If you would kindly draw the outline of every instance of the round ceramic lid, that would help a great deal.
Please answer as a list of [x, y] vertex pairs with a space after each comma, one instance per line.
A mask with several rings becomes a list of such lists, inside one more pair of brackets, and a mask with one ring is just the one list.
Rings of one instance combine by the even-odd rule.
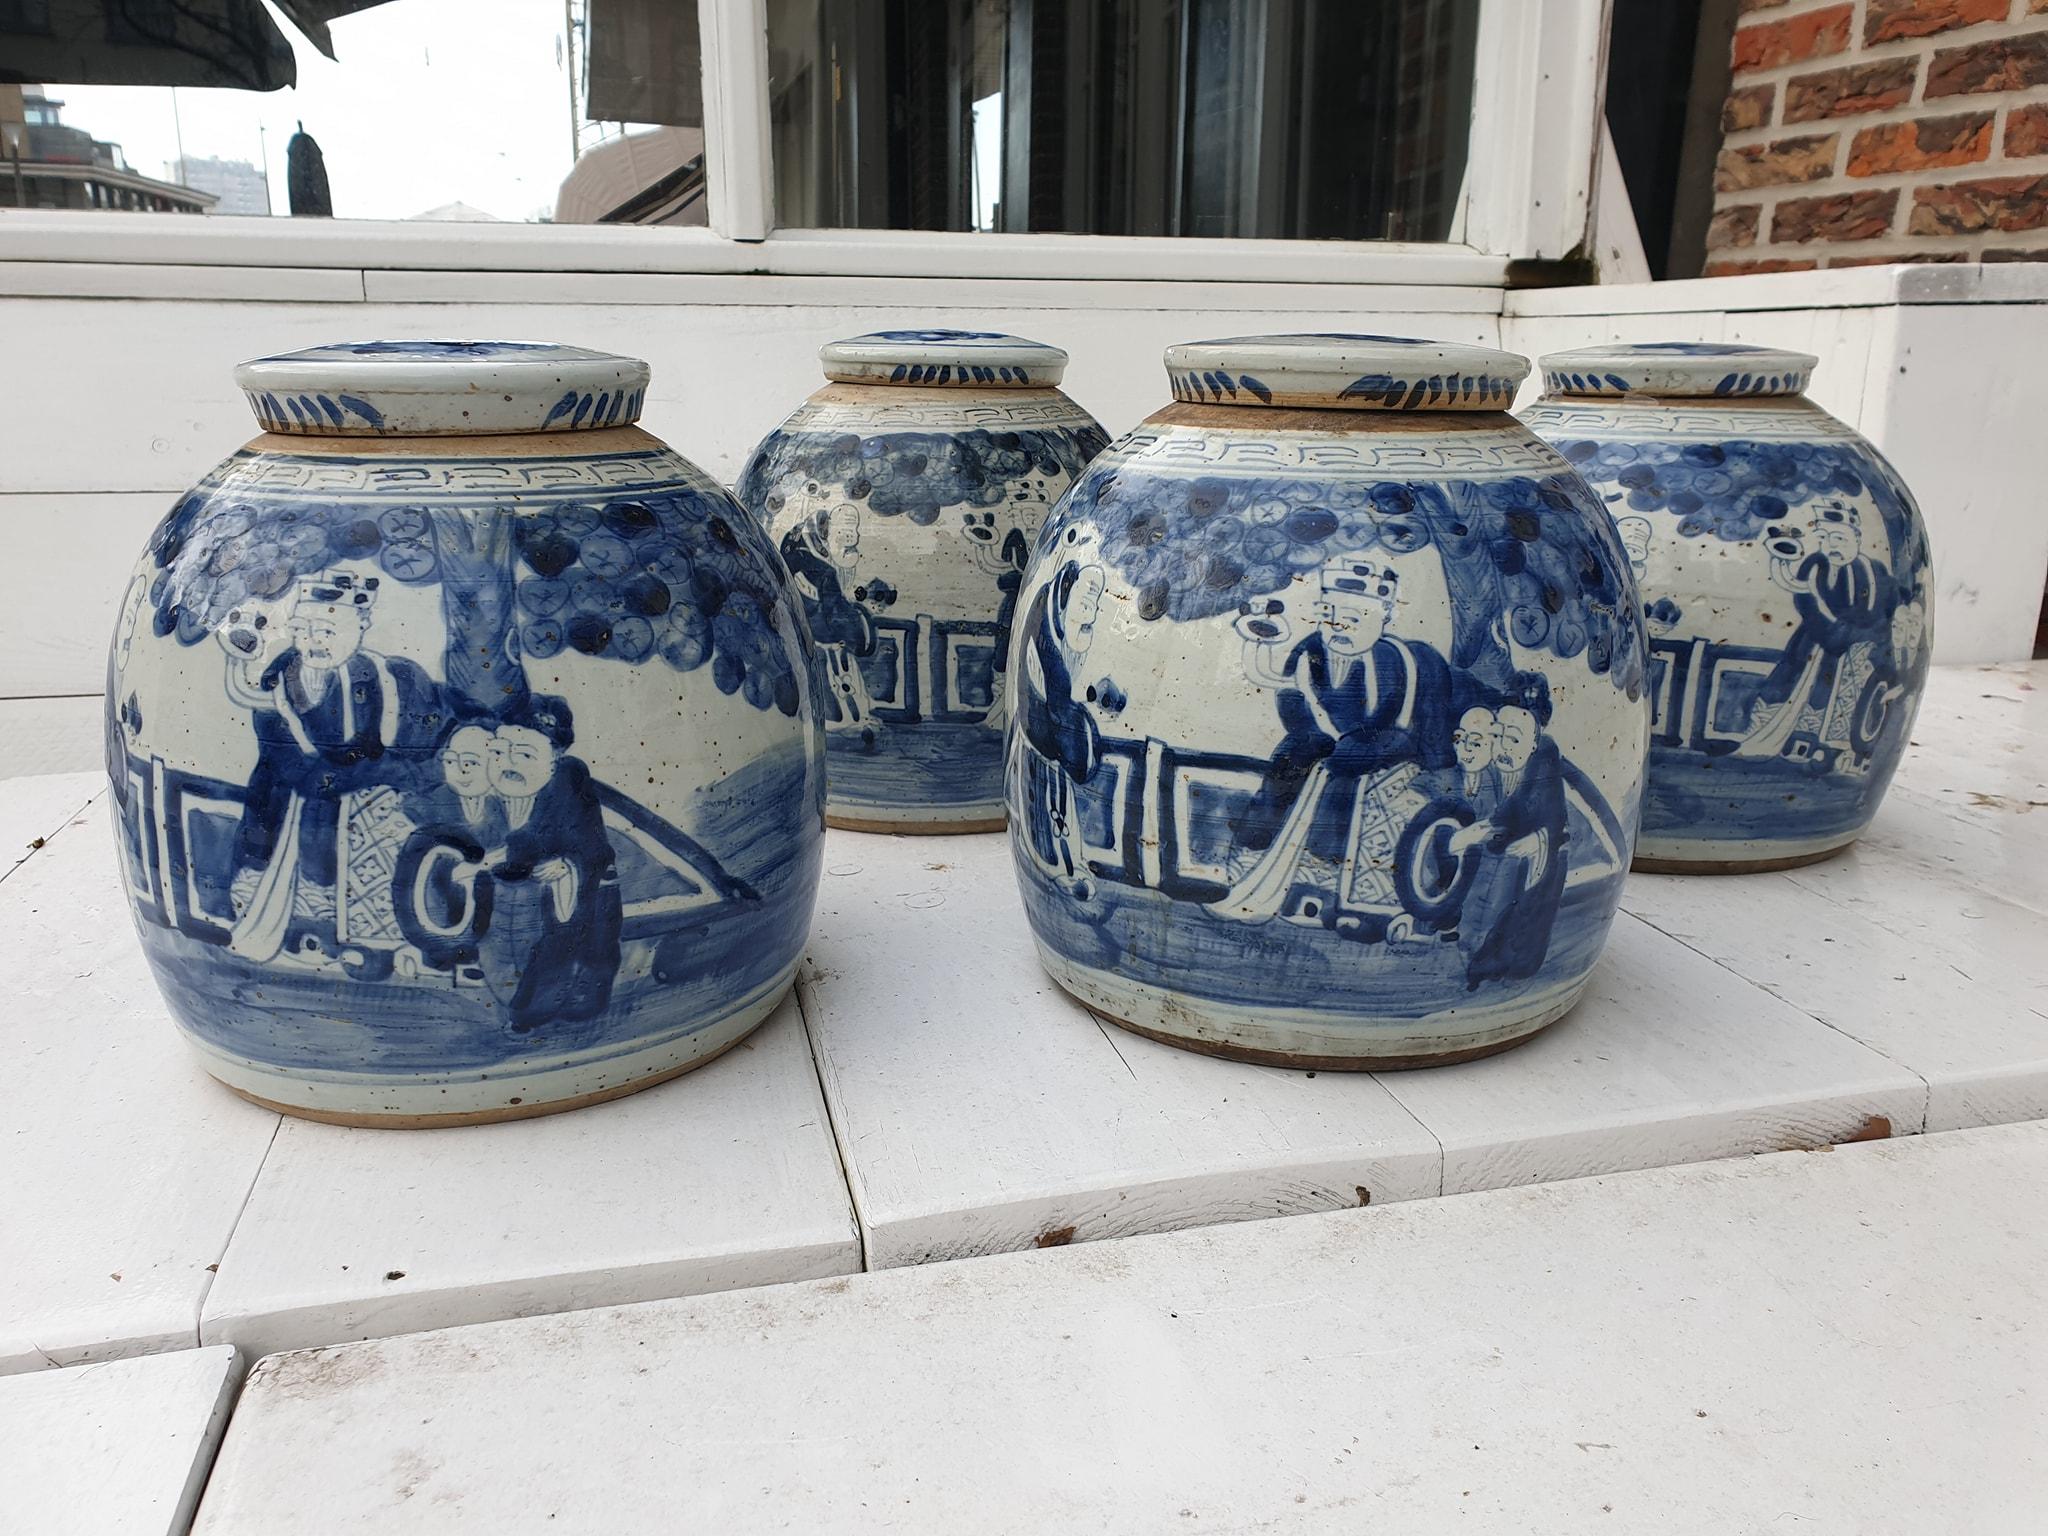
[[819, 350], [827, 379], [840, 382], [956, 387], [1049, 387], [1060, 383], [1069, 355], [1060, 348], [1009, 334], [946, 329], [904, 329], [878, 332], [828, 343]]
[[1627, 344], [1609, 344], [1544, 355], [1540, 361], [1546, 393], [1609, 396], [1637, 393], [1682, 397], [1785, 396], [1803, 393], [1818, 359], [1812, 355], [1788, 350], [1732, 344], [1677, 341]]
[[1424, 411], [1467, 410], [1506, 411], [1530, 365], [1518, 355], [1469, 345], [1385, 336], [1331, 333], [1252, 336], [1176, 344], [1166, 349], [1165, 362], [1176, 401], [1231, 406]]
[[399, 340], [325, 345], [242, 363], [233, 376], [268, 431], [305, 435], [454, 435], [568, 431], [625, 426], [637, 420], [651, 370], [642, 360], [568, 346], [539, 342]]

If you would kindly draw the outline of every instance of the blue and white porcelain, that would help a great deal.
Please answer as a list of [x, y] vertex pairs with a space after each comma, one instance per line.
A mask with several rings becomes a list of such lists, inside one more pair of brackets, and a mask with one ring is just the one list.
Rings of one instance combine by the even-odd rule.
[[1489, 1053], [1529, 1037], [1574, 1006], [1601, 951], [1631, 858], [1649, 725], [1641, 605], [1619, 537], [1570, 465], [1506, 413], [1527, 361], [1480, 348], [1365, 335], [1252, 337], [1175, 346], [1165, 355], [1176, 401], [1101, 454], [1053, 514], [1025, 579], [1011, 661], [1011, 838], [1025, 906], [1043, 964], [1059, 983], [1099, 1014], [1169, 1042], [1260, 1062], [1355, 1068], [1423, 1065]]
[[829, 821], [853, 829], [905, 833], [995, 830], [1003, 823], [1004, 669], [1022, 571], [1048, 510], [1108, 439], [1094, 419], [1058, 389], [1068, 356], [1057, 347], [998, 333], [929, 329], [881, 332], [830, 343], [820, 350], [828, 383], [763, 440], [749, 461], [738, 494], [769, 529], [793, 575], [824, 664]]
[[352, 1123], [422, 1125], [518, 1117], [613, 1097], [702, 1063], [754, 1029], [789, 989], [814, 900], [822, 847], [823, 744], [811, 655], [782, 561], [751, 518], [708, 476], [635, 425], [649, 370], [637, 360], [539, 343], [406, 341], [321, 347], [243, 365], [235, 375], [266, 429], [176, 502], [151, 538], [124, 596], [109, 663], [105, 738], [123, 876], [146, 954], [172, 1012], [210, 1071], [240, 1093], [291, 1113]]
[[1933, 593], [1926, 530], [1911, 494], [1869, 442], [1803, 396], [1815, 358], [1762, 347], [1678, 342], [1594, 347], [1543, 358], [1545, 393], [1522, 417], [1576, 466], [1612, 514], [1645, 596], [1654, 727], [1637, 867], [1668, 872], [1738, 872], [1799, 866], [1846, 848], [1871, 820], [1907, 742], [1931, 654]]

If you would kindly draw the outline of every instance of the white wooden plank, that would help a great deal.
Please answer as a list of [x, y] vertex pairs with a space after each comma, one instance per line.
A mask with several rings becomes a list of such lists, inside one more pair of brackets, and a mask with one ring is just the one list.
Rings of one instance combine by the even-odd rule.
[[203, 1339], [238, 1344], [250, 1355], [443, 1326], [856, 1272], [862, 1266], [859, 1244], [801, 1021], [790, 1002], [749, 1040], [697, 1072], [632, 1097], [556, 1117], [422, 1133], [356, 1130], [286, 1119], [205, 1301]]
[[0, 880], [4, 878], [55, 835], [81, 817], [90, 801], [106, 791], [104, 776], [93, 772], [46, 775], [17, 779], [0, 792]]
[[1599, 316], [1610, 314], [1675, 314], [1692, 311], [1731, 311], [1886, 305], [1901, 302], [1901, 281], [1918, 270], [1893, 265], [1654, 282], [1641, 284], [1519, 289], [1507, 293], [1505, 313], [1510, 317]]
[[0, 698], [70, 696], [95, 693], [104, 687], [109, 642], [132, 570], [156, 524], [170, 508], [172, 498], [157, 492], [116, 494], [0, 494], [0, 525], [8, 529], [10, 558], [0, 565], [0, 613], [5, 613], [6, 644], [0, 647]]
[[1991, 890], [2001, 899], [2048, 915], [2048, 792], [2039, 760], [2048, 747], [2048, 714], [2040, 695], [2048, 685], [2048, 663], [2037, 662], [1999, 667], [1939, 667], [1932, 669], [1910, 743], [1879, 812], [1859, 845], [1943, 874], [1965, 890]]
[[2030, 1125], [1611, 1177], [432, 1334], [269, 1359], [253, 1370], [196, 1523], [203, 1536], [289, 1536], [301, 1532], [800, 1530], [1009, 1531], [1482, 1531], [1532, 1536], [1605, 1530], [1710, 1536], [1767, 1531], [2032, 1531], [2048, 1498], [2040, 1381], [2048, 1368], [2048, 1240], [2035, 1214], [2048, 1199], [2048, 1126]]
[[1306, 308], [1395, 316], [1474, 315], [1498, 319], [1502, 301], [1499, 290], [1481, 287], [1353, 282], [1292, 283], [1185, 280], [1098, 279], [1081, 283], [1057, 278], [786, 276], [760, 274], [490, 271], [389, 268], [364, 272], [365, 297], [375, 303], [614, 305], [618, 304], [772, 308], [790, 307], [867, 309], [927, 317], [935, 311], [1069, 310], [1160, 311], [1187, 316], [1299, 312]]
[[[0, 884], [0, 966], [10, 978], [10, 1006], [0, 1013], [0, 1125], [6, 1125], [0, 1233], [0, 1373], [195, 1345], [201, 1300], [277, 1125], [277, 1116], [240, 1100], [208, 1078], [176, 1034], [146, 967], [120, 892], [107, 804], [101, 799]], [[0, 804], [21, 793], [12, 782], [0, 785]]]
[[825, 882], [800, 987], [873, 1268], [1429, 1195], [1439, 1189], [1438, 1145], [1374, 1080], [1357, 1074], [1282, 1072], [1186, 1053], [1099, 1023], [1044, 976], [1033, 953], [1003, 837], [898, 838], [828, 833]]
[[376, 333], [367, 313], [318, 302], [251, 304], [140, 300], [122, 303], [26, 298], [4, 302], [9, 345], [39, 359], [33, 387], [8, 391], [6, 409], [11, 442], [35, 445], [35, 451], [10, 454], [0, 489], [9, 492], [180, 492], [257, 432], [256, 424], [230, 373], [235, 364], [252, 357]]
[[1911, 488], [1926, 518], [1934, 565], [1937, 657], [1950, 662], [1996, 661], [2030, 656], [2048, 564], [2048, 520], [2041, 516], [2039, 477], [2032, 460], [2041, 430], [2039, 401], [1988, 359], [2040, 359], [2048, 350], [2048, 304], [1913, 305], [1898, 312], [1891, 369], [1876, 377], [1875, 394], [1866, 407], [1867, 430]]
[[[343, 312], [330, 305], [95, 304], [23, 299], [6, 305], [12, 333], [41, 359], [35, 391], [20, 391], [6, 405], [10, 430], [49, 449], [0, 464], [0, 492], [181, 491], [255, 434], [255, 424], [230, 372], [247, 357], [350, 337], [454, 336], [546, 339], [645, 357], [654, 370], [642, 424], [727, 483], [736, 479], [755, 443], [823, 382], [816, 351], [825, 340], [905, 323], [905, 305], [916, 305], [919, 322], [1013, 331], [1067, 347], [1071, 393], [1117, 434], [1168, 402], [1161, 357], [1166, 345], [1205, 334], [1242, 334], [1248, 317], [1235, 307], [1187, 312], [1162, 293], [1124, 310], [1095, 307], [1084, 284], [1070, 285], [1069, 307], [1025, 309], [982, 304], [932, 309], [916, 283], [898, 283], [893, 305], [737, 304], [678, 305], [656, 325], [638, 308], [600, 303], [375, 303]], [[1499, 323], [1493, 312], [1408, 314], [1386, 307], [1334, 310], [1317, 302], [1313, 288], [1291, 308], [1263, 309], [1249, 329], [1389, 331], [1498, 345]], [[96, 433], [91, 424], [109, 418], [141, 423], [134, 432]], [[745, 356], [744, 370], [712, 366], [709, 360]], [[121, 355], [125, 365], [111, 376], [98, 360]]]
[[[1955, 885], [1882, 852], [1860, 847], [1828, 863], [1800, 871], [1733, 879], [1644, 876], [1631, 879], [1623, 900], [1628, 910], [1801, 1011], [1874, 1048], [1927, 1081], [1929, 1129], [2048, 1116], [2048, 987], [2026, 959], [2048, 931], [2041, 915]], [[1714, 1041], [1732, 1020], [1722, 1016], [1707, 1036]]]
[[360, 302], [364, 298], [362, 272], [350, 270], [307, 267], [220, 266], [60, 261], [0, 261], [0, 297], [131, 299]]
[[1629, 910], [1805, 1011], [1881, 1051], [1929, 1082], [1928, 1128], [1939, 1129], [2048, 1116], [2048, 976], [2034, 959], [2048, 933], [2048, 796], [2036, 762], [2048, 738], [2048, 709], [2037, 702], [2032, 677], [2048, 678], [2048, 666], [1934, 669], [1911, 746], [1870, 831], [1847, 854], [1806, 868], [1739, 880], [1634, 877], [1623, 896]]
[[1915, 793], [1964, 816], [2048, 838], [2048, 822], [2015, 821], [2048, 808], [2048, 671], [2048, 665], [2034, 664], [1933, 669], [1897, 780]]
[[25, 776], [94, 772], [104, 760], [103, 741], [104, 704], [98, 692], [89, 696], [13, 699], [0, 698], [0, 781], [13, 781]]
[[1443, 1143], [1445, 1194], [1920, 1131], [1925, 1110], [1926, 1085], [1913, 1074], [1644, 924], [1625, 916], [1618, 920], [1588, 996], [1561, 1024], [1512, 1053], [1451, 1067], [1385, 1076], [1389, 1088]]
[[1877, 814], [1856, 845], [1859, 850], [1881, 850], [1905, 862], [1947, 874], [1953, 887], [1993, 890], [1999, 898], [2048, 915], [2048, 860], [2043, 859], [2037, 837], [2010, 835], [2026, 828], [2018, 816], [2002, 812], [1994, 822], [1990, 813], [1973, 813], [1947, 799], [1928, 796], [1916, 784], [1894, 782]]
[[778, 230], [765, 241], [734, 241], [703, 228], [511, 223], [462, 225], [372, 220], [209, 219], [139, 213], [111, 220], [96, 212], [26, 211], [0, 222], [0, 261], [159, 263], [266, 267], [437, 268], [450, 270], [676, 272], [873, 276], [916, 279], [965, 277], [1419, 284], [1502, 288], [1507, 258], [1448, 243], [1175, 237], [1130, 237], [893, 230]]
[[10, 1530], [44, 1536], [180, 1536], [187, 1531], [227, 1422], [240, 1372], [235, 1350], [219, 1347], [0, 1379], [0, 1445], [6, 1446], [6, 1523]]

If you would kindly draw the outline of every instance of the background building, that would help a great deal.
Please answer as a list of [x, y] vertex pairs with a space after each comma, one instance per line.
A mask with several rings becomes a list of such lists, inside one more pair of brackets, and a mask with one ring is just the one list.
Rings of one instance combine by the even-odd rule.
[[212, 194], [139, 174], [128, 167], [117, 144], [96, 140], [88, 131], [61, 122], [62, 101], [45, 96], [37, 85], [0, 85], [0, 206], [54, 209], [106, 209], [203, 213], [217, 202]]
[[266, 215], [272, 211], [269, 187], [263, 171], [247, 160], [204, 157], [185, 157], [176, 162], [177, 180], [192, 189], [210, 194], [218, 200], [209, 211], [219, 214]]

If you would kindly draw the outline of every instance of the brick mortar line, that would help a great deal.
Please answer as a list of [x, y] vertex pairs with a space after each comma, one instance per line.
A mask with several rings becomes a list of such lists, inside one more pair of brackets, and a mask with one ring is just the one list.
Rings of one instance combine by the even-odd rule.
[[[2048, 84], [2001, 91], [1975, 93], [1925, 102], [1913, 101], [1871, 111], [1842, 114], [1794, 122], [1774, 122], [1723, 132], [1722, 148], [1753, 147], [1782, 139], [1818, 136], [1833, 132], [1854, 132], [1869, 128], [1987, 110], [2004, 111], [2016, 106], [2048, 105]], [[1782, 96], [1774, 106], [1774, 114], [1783, 108]]]
[[[1716, 212], [1758, 201], [1774, 202], [1790, 197], [1838, 195], [1864, 191], [1909, 190], [1986, 179], [2010, 178], [2029, 179], [2048, 177], [2048, 153], [2016, 159], [2000, 157], [1954, 165], [1885, 172], [1864, 176], [1850, 176], [1840, 167], [1830, 176], [1809, 181], [1780, 183], [1716, 193]], [[1838, 160], [1845, 160], [1848, 151], [1846, 145], [1837, 150]]]
[[[1912, 257], [1960, 256], [1963, 263], [1981, 263], [1984, 250], [1992, 249], [2048, 252], [2048, 231], [2031, 231], [2014, 234], [1987, 233], [1973, 236], [1905, 237], [1888, 234], [1861, 241], [1817, 242], [1806, 245], [1769, 245], [1729, 248], [1709, 254], [1708, 262], [1812, 261], [1817, 268], [1825, 268], [1830, 258], [1880, 259], [1895, 258], [1903, 264], [1912, 264]], [[1900, 239], [1909, 239], [1918, 242], [1901, 248]]]
[[[1922, 37], [1896, 39], [1869, 45], [1860, 43], [1861, 27], [1853, 27], [1850, 45], [1839, 52], [1813, 55], [1798, 61], [1731, 71], [1730, 89], [1857, 64], [1889, 62], [1901, 58], [1928, 58], [1937, 52], [2030, 36], [2048, 30], [2048, 13], [2034, 13], [2017, 21], [1985, 22]], [[1738, 26], [1737, 34], [1749, 28]]]

